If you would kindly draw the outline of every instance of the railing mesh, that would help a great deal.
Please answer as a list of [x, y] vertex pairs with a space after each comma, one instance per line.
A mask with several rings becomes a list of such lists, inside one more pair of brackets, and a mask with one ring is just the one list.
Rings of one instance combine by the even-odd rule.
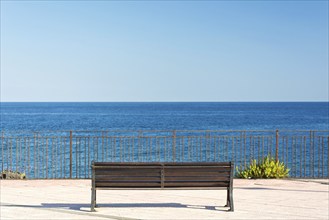
[[329, 131], [281, 131], [61, 131], [1, 133], [1, 156], [0, 161], [2, 170], [9, 170], [25, 172], [27, 177], [31, 179], [68, 178], [91, 178], [90, 167], [91, 161], [128, 162], [210, 162], [233, 161], [238, 168], [243, 169], [247, 167], [253, 159], [260, 160], [268, 155], [285, 163], [290, 170], [290, 177], [297, 178], [329, 178], [328, 152], [329, 140]]

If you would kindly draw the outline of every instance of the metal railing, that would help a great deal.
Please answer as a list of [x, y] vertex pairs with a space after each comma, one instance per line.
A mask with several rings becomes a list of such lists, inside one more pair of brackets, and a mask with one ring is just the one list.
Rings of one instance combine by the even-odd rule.
[[12, 170], [26, 173], [27, 178], [90, 178], [90, 165], [92, 160], [101, 161], [126, 162], [205, 162], [225, 161], [234, 161], [236, 166], [242, 169], [246, 168], [253, 159], [259, 160], [268, 155], [285, 163], [290, 170], [290, 177], [297, 178], [329, 178], [328, 148], [329, 144], [329, 131], [217, 131], [177, 131], [59, 131], [37, 132], [1, 132], [1, 155], [0, 162], [2, 170]]

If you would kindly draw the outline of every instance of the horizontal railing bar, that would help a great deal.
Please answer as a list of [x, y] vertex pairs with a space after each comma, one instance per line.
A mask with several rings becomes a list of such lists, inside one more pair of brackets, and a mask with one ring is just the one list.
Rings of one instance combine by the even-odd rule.
[[[72, 131], [74, 132], [81, 133], [91, 133], [89, 132], [96, 133], [107, 133], [111, 132], [113, 133], [117, 133], [130, 132], [128, 133], [135, 132], [133, 133], [140, 132], [145, 132], [143, 133], [152, 132], [172, 132], [174, 131], [178, 133], [181, 132], [210, 132], [274, 132], [275, 134], [275, 130], [51, 130], [39, 131], [21, 130], [17, 130], [13, 131], [9, 130], [0, 130], [0, 132], [7, 133], [16, 133], [14, 134], [21, 133], [30, 133], [34, 134], [47, 133], [61, 133], [66, 132], [68, 133]], [[307, 130], [299, 130], [283, 129], [278, 130], [281, 132], [329, 132], [329, 130], [315, 130], [311, 129]]]
[[[198, 138], [202, 137], [207, 138], [245, 138], [243, 137], [250, 138], [263, 138], [263, 137], [267, 138], [271, 138], [275, 137], [275, 133], [274, 135], [240, 135], [236, 136], [224, 135], [216, 135], [204, 136], [206, 135], [200, 136], [194, 136], [186, 135], [182, 136], [178, 135], [174, 136], [177, 138]], [[116, 139], [125, 138], [140, 138], [144, 139], [151, 138], [173, 138], [173, 135], [167, 136], [78, 136], [74, 135], [73, 138], [76, 139], [80, 139], [97, 138], [101, 139], [102, 138], [118, 138]], [[48, 139], [65, 138], [69, 138], [69, 135], [65, 136], [35, 136], [37, 137], [30, 136], [32, 137], [26, 136], [8, 136], [0, 137], [2, 139], [25, 139], [23, 138], [31, 139], [35, 139], [33, 138], [40, 139]], [[292, 137], [296, 138], [307, 137], [310, 135], [280, 135], [280, 137], [287, 137], [292, 138]], [[326, 138], [329, 137], [329, 133], [328, 136], [322, 135], [315, 135], [315, 137], [322, 137]]]

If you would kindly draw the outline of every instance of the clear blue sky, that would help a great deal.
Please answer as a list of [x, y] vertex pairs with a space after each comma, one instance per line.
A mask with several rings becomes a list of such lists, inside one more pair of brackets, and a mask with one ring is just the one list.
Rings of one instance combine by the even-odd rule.
[[1, 1], [1, 101], [328, 101], [328, 1], [168, 1], [130, 1], [121, 2], [97, 1]]

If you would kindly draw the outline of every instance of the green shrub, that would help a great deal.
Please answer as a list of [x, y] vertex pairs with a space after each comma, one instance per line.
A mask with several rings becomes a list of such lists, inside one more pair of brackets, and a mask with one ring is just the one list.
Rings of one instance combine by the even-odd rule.
[[1, 177], [3, 179], [26, 179], [26, 175], [25, 173], [21, 173], [17, 171], [5, 170], [3, 172], [2, 170]]
[[260, 178], [284, 178], [289, 176], [289, 169], [285, 166], [283, 162], [277, 161], [273, 158], [269, 156], [266, 156], [263, 160], [258, 162], [255, 160], [252, 161], [249, 167], [248, 166], [245, 170], [241, 170], [241, 172], [237, 167], [237, 172], [236, 176], [240, 178], [244, 178], [248, 179], [253, 178], [253, 179]]

